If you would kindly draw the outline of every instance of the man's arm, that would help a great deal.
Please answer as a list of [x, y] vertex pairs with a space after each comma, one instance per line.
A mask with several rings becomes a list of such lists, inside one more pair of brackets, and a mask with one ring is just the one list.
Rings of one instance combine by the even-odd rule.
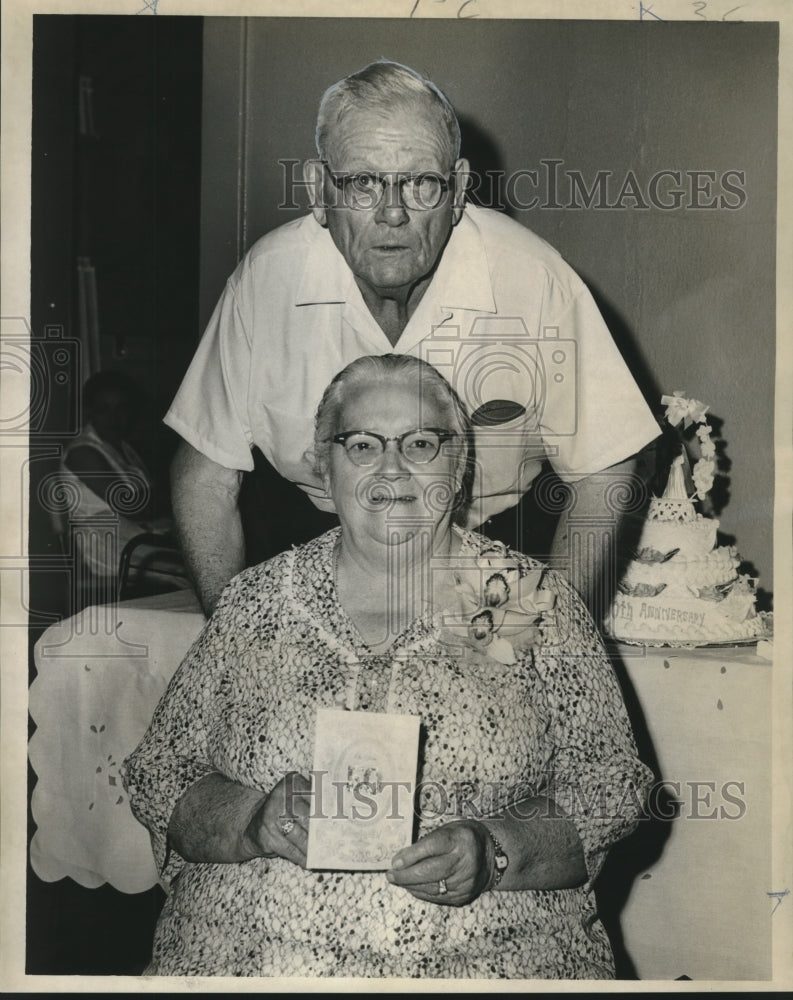
[[558, 521], [551, 549], [551, 564], [565, 573], [584, 601], [597, 624], [601, 624], [610, 605], [628, 553], [635, 542], [642, 523], [638, 518], [629, 516], [628, 512], [635, 513], [642, 507], [647, 480], [646, 463], [638, 456], [634, 456], [603, 471], [572, 483], [573, 500], [563, 512]]
[[241, 471], [226, 468], [209, 459], [186, 442], [181, 441], [171, 467], [172, 506], [178, 536], [186, 562], [194, 581], [205, 615], [210, 616], [225, 586], [245, 566], [245, 546], [238, 501], [242, 478]]

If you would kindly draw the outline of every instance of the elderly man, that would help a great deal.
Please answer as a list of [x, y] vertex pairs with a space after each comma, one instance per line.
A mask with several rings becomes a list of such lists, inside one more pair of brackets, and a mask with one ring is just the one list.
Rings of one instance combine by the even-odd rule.
[[446, 374], [470, 410], [477, 430], [477, 471], [469, 528], [518, 502], [547, 459], [574, 490], [575, 506], [560, 519], [553, 545], [554, 561], [570, 567], [573, 579], [591, 606], [595, 601], [605, 547], [593, 544], [594, 558], [571, 560], [570, 518], [612, 537], [620, 512], [608, 500], [613, 477], [631, 475], [634, 455], [657, 435], [657, 428], [583, 283], [546, 243], [504, 215], [464, 203], [468, 163], [459, 157], [460, 129], [450, 103], [432, 83], [401, 64], [381, 60], [337, 83], [323, 95], [315, 134], [319, 158], [304, 165], [312, 213], [277, 229], [254, 244], [231, 277], [165, 421], [184, 438], [173, 465], [173, 509], [205, 610], [210, 612], [226, 582], [244, 566], [244, 543], [238, 504], [242, 472], [253, 468], [251, 449], [255, 444], [282, 475], [304, 489], [319, 508], [333, 511], [308, 455], [315, 407], [332, 376], [357, 356], [393, 352], [417, 354]]

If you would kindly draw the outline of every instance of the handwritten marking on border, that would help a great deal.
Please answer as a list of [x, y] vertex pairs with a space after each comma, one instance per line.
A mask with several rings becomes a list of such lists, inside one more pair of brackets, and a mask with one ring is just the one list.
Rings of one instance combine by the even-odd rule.
[[462, 14], [466, 7], [476, 3], [476, 0], [464, 0], [457, 12], [457, 19], [464, 19], [478, 17], [479, 15], [478, 13]]
[[[469, 13], [463, 13], [467, 8], [477, 3], [477, 0], [465, 0], [457, 7], [455, 15], [450, 13], [446, 16], [453, 16], [459, 19], [467, 19], [476, 18], [480, 16], [478, 12], [473, 11]], [[422, 0], [415, 0], [409, 15], [410, 19], [415, 17]], [[434, 4], [445, 4], [447, 0], [434, 0]]]
[[[708, 0], [695, 0], [690, 5], [696, 17], [705, 20], [718, 20], [725, 22], [731, 19], [730, 15], [743, 8], [745, 4], [737, 5], [724, 12], [719, 16], [718, 11], [714, 14], [704, 12], [710, 7], [712, 12], [717, 6]], [[643, 0], [639, 0], [639, 20], [643, 21], [646, 17], [661, 21], [665, 20], [654, 9], [655, 3], [646, 5]], [[663, 0], [658, 0], [659, 4]], [[686, 19], [684, 14], [682, 19]]]
[[776, 903], [772, 911], [772, 915], [776, 912], [784, 897], [790, 894], [790, 889], [784, 889], [786, 890], [775, 892], [766, 892], [767, 896], [776, 899]]
[[646, 14], [659, 21], [664, 20], [659, 15], [655, 14], [651, 6], [649, 7], [645, 6], [642, 0], [640, 0], [639, 7], [639, 19], [644, 20], [645, 13]]

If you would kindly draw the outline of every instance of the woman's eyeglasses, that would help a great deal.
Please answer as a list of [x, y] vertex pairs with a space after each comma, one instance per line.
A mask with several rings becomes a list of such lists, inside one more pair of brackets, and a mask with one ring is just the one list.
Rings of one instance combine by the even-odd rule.
[[382, 173], [367, 171], [351, 173], [335, 173], [330, 170], [327, 161], [321, 161], [335, 187], [340, 191], [344, 206], [356, 210], [372, 210], [380, 204], [385, 194], [386, 186], [393, 183], [398, 185], [401, 203], [406, 209], [423, 211], [438, 208], [449, 190], [453, 173], [446, 177], [434, 172], [426, 172], [414, 174], [402, 174], [395, 172]]
[[387, 443], [392, 441], [396, 442], [400, 454], [409, 462], [420, 465], [429, 463], [436, 458], [443, 443], [457, 436], [455, 432], [434, 428], [411, 430], [396, 437], [388, 437], [369, 431], [348, 431], [334, 436], [331, 442], [344, 446], [347, 455], [354, 464], [361, 467], [372, 466], [383, 456]]

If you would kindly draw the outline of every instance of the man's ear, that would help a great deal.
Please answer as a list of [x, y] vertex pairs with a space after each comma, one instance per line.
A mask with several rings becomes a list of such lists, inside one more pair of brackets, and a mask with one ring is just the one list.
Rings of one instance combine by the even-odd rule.
[[455, 162], [454, 171], [453, 221], [455, 225], [459, 222], [464, 210], [465, 198], [466, 191], [470, 184], [470, 165], [468, 160], [464, 158], [460, 158]]
[[327, 215], [324, 200], [324, 170], [321, 160], [313, 159], [305, 162], [303, 169], [304, 182], [307, 190], [312, 213], [316, 221], [323, 227], [327, 225]]

